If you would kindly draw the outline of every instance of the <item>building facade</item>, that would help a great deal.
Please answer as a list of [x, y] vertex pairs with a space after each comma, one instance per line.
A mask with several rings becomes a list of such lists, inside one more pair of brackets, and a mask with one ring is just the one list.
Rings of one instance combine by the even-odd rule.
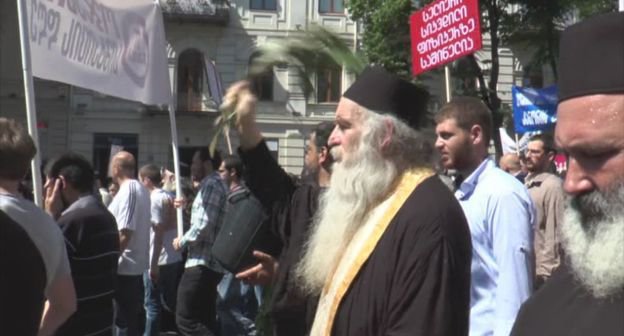
[[[334, 31], [351, 47], [358, 45], [358, 26], [347, 17], [342, 0], [159, 0], [164, 16], [170, 79], [175, 101], [181, 161], [186, 169], [195, 148], [209, 145], [215, 132], [214, 122], [218, 115], [219, 92], [238, 80], [247, 78], [250, 61], [256, 56], [258, 46], [290, 36], [315, 24]], [[140, 165], [150, 162], [171, 168], [172, 160], [168, 111], [164, 109], [119, 99], [88, 90], [56, 82], [35, 79], [35, 87], [39, 134], [39, 147], [43, 161], [66, 150], [76, 151], [93, 160], [95, 168], [103, 174], [107, 168], [112, 145], [121, 146], [136, 155]], [[298, 174], [302, 171], [305, 141], [310, 130], [320, 121], [332, 119], [339, 98], [355, 77], [336, 65], [329, 65], [312, 76], [315, 93], [306, 100], [300, 90], [299, 79], [294, 71], [286, 65], [277, 67], [254, 80], [253, 85], [258, 97], [258, 122], [270, 148], [281, 165], [290, 173]], [[16, 1], [1, 1], [0, 7], [0, 115], [25, 121], [24, 93], [21, 68]], [[522, 84], [523, 73], [520, 61], [507, 49], [502, 49], [499, 91], [504, 101], [511, 101], [511, 84]], [[434, 74], [429, 82], [434, 99], [433, 110], [444, 101], [444, 84], [440, 76]], [[218, 144], [222, 154], [229, 150], [222, 139]], [[485, 47], [478, 57], [484, 59], [488, 56], [486, 39]], [[237, 139], [233, 133], [232, 146], [236, 151]]]

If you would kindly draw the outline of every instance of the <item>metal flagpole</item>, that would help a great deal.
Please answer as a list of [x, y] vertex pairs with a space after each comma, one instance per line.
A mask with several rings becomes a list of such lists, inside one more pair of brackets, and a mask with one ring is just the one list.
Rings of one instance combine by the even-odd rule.
[[38, 149], [36, 154], [31, 163], [34, 200], [36, 205], [43, 207], [42, 194], [42, 183], [40, 171], [41, 162], [40, 155], [40, 148], [38, 139], [37, 120], [31, 64], [29, 37], [29, 33], [25, 17], [26, 13], [26, 5], [25, 1], [17, 0], [20, 36], [21, 54], [26, 108], [28, 129], [29, 133]]
[[446, 102], [449, 102], [451, 99], [451, 89], [450, 84], [451, 80], [450, 75], [450, 70], [448, 65], [446, 65], [445, 68], [445, 82], [446, 98]]
[[[172, 151], [173, 155], [174, 167], [174, 172], [176, 192], [176, 199], [182, 199], [183, 197], [180, 176], [180, 165], [178, 147], [178, 139], [176, 122], [175, 113], [175, 107], [174, 96], [172, 93], [172, 97], [168, 108], [169, 110], [169, 115], [171, 131]], [[176, 208], [177, 228], [177, 234], [178, 238], [182, 237], [183, 233], [183, 208]]]

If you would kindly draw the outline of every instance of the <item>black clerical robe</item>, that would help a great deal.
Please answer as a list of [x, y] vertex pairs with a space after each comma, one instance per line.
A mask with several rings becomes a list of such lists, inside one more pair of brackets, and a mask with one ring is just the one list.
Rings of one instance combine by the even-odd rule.
[[308, 334], [314, 317], [318, 297], [311, 297], [303, 295], [294, 285], [291, 273], [300, 258], [310, 225], [318, 204], [318, 198], [321, 188], [311, 180], [298, 186], [282, 169], [273, 158], [264, 141], [251, 150], [238, 151], [247, 169], [245, 177], [248, 188], [271, 214], [271, 229], [279, 238], [282, 244], [281, 252], [278, 257], [279, 261], [279, 266], [272, 285], [272, 296], [269, 302], [270, 314], [274, 323], [274, 332], [276, 336], [302, 336]]
[[[450, 191], [436, 175], [425, 179], [412, 191], [393, 217], [348, 288], [338, 305], [331, 323], [331, 332], [320, 331], [319, 335], [343, 335], [362, 336], [393, 335], [420, 335], [424, 336], [447, 335], [468, 335], [470, 290], [471, 240], [467, 222], [459, 204]], [[316, 324], [322, 308], [320, 304]], [[315, 324], [314, 332], [318, 331]]]
[[549, 281], [528, 300], [524, 303], [519, 313], [511, 333], [514, 336], [591, 336], [595, 335], [606, 336], [624, 336], [624, 291], [607, 298], [597, 299], [574, 277], [568, 265], [564, 262], [555, 272]]

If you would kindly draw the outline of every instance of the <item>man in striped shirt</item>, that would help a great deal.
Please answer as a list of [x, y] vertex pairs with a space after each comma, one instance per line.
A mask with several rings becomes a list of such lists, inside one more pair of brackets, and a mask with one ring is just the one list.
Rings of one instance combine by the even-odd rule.
[[77, 295], [78, 309], [59, 329], [57, 334], [70, 336], [89, 335], [112, 335], [114, 285], [117, 275], [117, 265], [119, 254], [119, 241], [115, 219], [97, 197], [93, 195], [94, 175], [92, 167], [85, 158], [77, 154], [68, 153], [59, 157], [48, 165], [46, 173], [47, 177], [47, 190], [45, 204], [47, 212], [57, 220], [65, 237], [66, 246]]
[[196, 152], [193, 158], [193, 167], [200, 167], [204, 177], [192, 206], [191, 227], [181, 238], [176, 238], [173, 243], [175, 250], [186, 249], [188, 253], [184, 272], [179, 284], [178, 291], [176, 313], [176, 322], [181, 335], [217, 335], [216, 310], [217, 286], [225, 272], [212, 255], [212, 246], [222, 223], [227, 192], [227, 187], [225, 183], [216, 171], [222, 162], [218, 157], [211, 157], [209, 151], [205, 148]]

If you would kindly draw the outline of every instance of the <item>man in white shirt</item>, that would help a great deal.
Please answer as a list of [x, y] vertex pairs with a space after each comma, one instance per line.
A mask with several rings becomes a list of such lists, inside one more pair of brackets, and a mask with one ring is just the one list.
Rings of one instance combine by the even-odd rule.
[[146, 313], [145, 336], [159, 335], [160, 326], [160, 318], [163, 306], [171, 313], [175, 313], [175, 308], [177, 288], [182, 269], [182, 258], [181, 253], [175, 250], [172, 245], [177, 233], [176, 227], [175, 214], [173, 210], [173, 200], [170, 194], [159, 187], [162, 181], [160, 168], [153, 164], [149, 164], [142, 167], [139, 172], [139, 178], [141, 182], [150, 192], [151, 204], [151, 220], [150, 253], [150, 263], [149, 272], [144, 273], [145, 307]]
[[118, 267], [118, 284], [116, 290], [115, 306], [116, 310], [115, 318], [116, 334], [122, 336], [128, 335], [130, 336], [139, 335], [140, 325], [140, 312], [143, 301], [142, 293], [143, 289], [142, 274], [148, 269], [149, 263], [150, 209], [150, 196], [148, 191], [133, 177], [136, 169], [136, 162], [134, 157], [131, 153], [123, 151], [116, 154], [111, 161], [111, 173], [113, 180], [120, 185], [119, 191], [107, 209], [115, 216], [118, 225], [121, 255]]

